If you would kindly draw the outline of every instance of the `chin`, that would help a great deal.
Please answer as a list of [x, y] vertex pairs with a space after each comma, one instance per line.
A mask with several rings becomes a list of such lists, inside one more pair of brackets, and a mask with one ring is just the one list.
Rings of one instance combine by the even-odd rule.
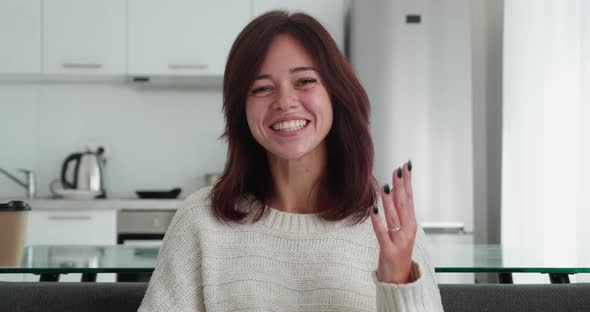
[[282, 150], [284, 151], [275, 152], [271, 153], [273, 154], [277, 157], [284, 160], [297, 160], [302, 158], [306, 155], [308, 151], [300, 150], [302, 151], [286, 151]]

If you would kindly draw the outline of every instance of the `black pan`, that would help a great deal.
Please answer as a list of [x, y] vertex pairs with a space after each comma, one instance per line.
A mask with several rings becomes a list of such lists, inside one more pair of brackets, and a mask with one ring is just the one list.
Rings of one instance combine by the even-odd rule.
[[139, 198], [146, 199], [173, 199], [178, 197], [178, 196], [181, 192], [181, 188], [173, 188], [175, 189], [165, 191], [157, 190], [137, 190], [136, 193]]

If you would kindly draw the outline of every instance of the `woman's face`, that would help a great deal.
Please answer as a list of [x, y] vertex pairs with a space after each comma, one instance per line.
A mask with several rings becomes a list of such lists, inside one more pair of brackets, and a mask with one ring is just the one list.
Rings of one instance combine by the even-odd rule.
[[249, 128], [255, 139], [270, 153], [284, 160], [292, 160], [299, 159], [312, 151], [322, 144], [332, 125], [333, 115], [331, 101], [314, 61], [301, 44], [289, 35], [282, 34], [274, 38], [268, 50], [259, 72], [248, 92], [246, 103], [246, 112]]

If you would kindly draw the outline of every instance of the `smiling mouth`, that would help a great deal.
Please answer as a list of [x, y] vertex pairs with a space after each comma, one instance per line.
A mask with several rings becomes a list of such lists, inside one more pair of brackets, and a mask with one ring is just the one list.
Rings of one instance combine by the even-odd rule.
[[271, 126], [270, 128], [276, 131], [283, 132], [296, 131], [300, 129], [304, 128], [308, 125], [310, 121], [306, 120], [288, 120], [290, 121], [285, 121], [276, 123]]

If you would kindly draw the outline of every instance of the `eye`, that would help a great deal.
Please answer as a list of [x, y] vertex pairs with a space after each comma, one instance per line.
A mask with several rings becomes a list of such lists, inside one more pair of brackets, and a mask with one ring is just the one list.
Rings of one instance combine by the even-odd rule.
[[260, 86], [255, 88], [250, 91], [250, 94], [254, 95], [258, 95], [272, 90], [271, 89], [269, 86]]
[[304, 78], [297, 81], [297, 83], [298, 86], [304, 86], [312, 84], [316, 82], [317, 80], [313, 78]]

